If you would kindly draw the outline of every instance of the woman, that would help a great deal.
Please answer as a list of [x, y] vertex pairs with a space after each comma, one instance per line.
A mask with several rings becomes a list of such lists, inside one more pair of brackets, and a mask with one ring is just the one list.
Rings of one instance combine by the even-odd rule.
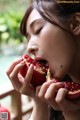
[[[70, 101], [66, 99], [66, 95], [69, 91], [64, 88], [60, 88], [61, 83], [60, 82], [56, 83], [53, 82], [55, 79], [64, 80], [66, 75], [69, 75], [73, 81], [80, 83], [80, 72], [79, 74], [80, 68], [80, 17], [80, 4], [75, 4], [77, 3], [71, 4], [65, 4], [61, 3], [56, 0], [36, 0], [27, 10], [22, 20], [20, 29], [22, 34], [27, 37], [28, 41], [28, 43], [27, 50], [28, 54], [33, 54], [35, 58], [39, 59], [43, 59], [46, 60], [48, 65], [49, 65], [53, 80], [46, 82], [42, 85], [37, 87], [36, 90], [32, 87], [30, 83], [31, 77], [33, 73], [33, 65], [30, 66], [26, 76], [24, 79], [19, 73], [19, 71], [25, 64], [25, 62], [20, 58], [12, 63], [8, 69], [7, 74], [13, 85], [15, 89], [21, 93], [29, 96], [33, 98], [34, 104], [33, 111], [31, 117], [32, 120], [64, 120], [62, 119], [69, 120], [79, 120], [80, 118], [80, 110], [79, 101]], [[56, 95], [55, 97], [56, 90], [58, 90]], [[52, 107], [51, 109], [49, 108]]]

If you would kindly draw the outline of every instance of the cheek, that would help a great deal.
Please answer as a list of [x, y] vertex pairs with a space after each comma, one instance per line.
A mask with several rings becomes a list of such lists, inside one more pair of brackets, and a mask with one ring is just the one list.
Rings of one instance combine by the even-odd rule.
[[[39, 39], [41, 39], [39, 41], [42, 48], [43, 46], [44, 50], [46, 47], [47, 53], [49, 51], [54, 47], [54, 41], [53, 40], [55, 39], [53, 35], [53, 33], [50, 29], [46, 28], [45, 27], [42, 31]], [[49, 49], [50, 49], [50, 50], [49, 50]]]
[[59, 30], [55, 29], [55, 31], [53, 30], [49, 31], [49, 29], [44, 32], [46, 33], [42, 33], [41, 40], [42, 40], [41, 43], [45, 52], [46, 56], [47, 56], [47, 60], [50, 62], [50, 66], [54, 74], [54, 77], [58, 77], [60, 78], [66, 74], [66, 72], [67, 74], [71, 66], [75, 53], [75, 44], [72, 39], [68, 34], [65, 34]]
[[64, 59], [64, 58], [60, 60], [59, 57], [56, 61], [56, 58], [54, 61], [54, 58], [51, 58], [49, 62], [51, 71], [53, 75], [54, 78], [63, 78], [65, 75], [66, 74], [68, 73], [72, 62], [72, 59], [67, 59], [69, 60]]
[[52, 66], [53, 71], [54, 69], [55, 76], [59, 76], [59, 77], [63, 76], [67, 73], [68, 73], [71, 66], [72, 62], [74, 59], [75, 52], [74, 52], [73, 48], [67, 46], [63, 47], [62, 45], [57, 47], [56, 44], [54, 47], [56, 48], [51, 51], [53, 51], [50, 57], [49, 55], [49, 58], [51, 58], [50, 62]]
[[41, 38], [40, 43], [43, 47], [46, 51], [47, 49], [47, 54], [48, 52], [50, 56], [50, 53], [52, 57], [53, 56], [55, 60], [59, 59], [60, 60], [64, 58], [65, 59], [71, 57], [73, 50], [72, 46], [73, 48], [72, 44], [68, 38], [68, 36], [66, 36], [63, 34], [61, 34], [63, 33], [56, 29], [55, 30], [55, 31], [51, 29], [50, 31], [49, 29], [42, 32], [44, 33], [41, 34]]
[[54, 26], [55, 27], [51, 26], [48, 26], [44, 28], [41, 33], [40, 38], [40, 43], [41, 47], [45, 52], [47, 56], [49, 61], [53, 61], [53, 63], [57, 66], [58, 63], [58, 67], [60, 65], [62, 65], [70, 66], [72, 60], [75, 53], [75, 44], [72, 38], [68, 33], [64, 32], [59, 28]]
[[71, 62], [70, 61], [65, 63], [60, 64], [62, 63], [56, 64], [58, 65], [52, 68], [53, 70], [53, 77], [56, 78], [63, 79], [65, 75], [69, 73], [70, 66]]

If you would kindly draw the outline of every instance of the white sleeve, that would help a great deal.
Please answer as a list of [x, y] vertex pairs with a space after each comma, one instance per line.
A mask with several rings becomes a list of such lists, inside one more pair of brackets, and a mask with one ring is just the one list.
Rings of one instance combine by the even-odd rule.
[[29, 119], [29, 120], [33, 120], [32, 115], [31, 116]]

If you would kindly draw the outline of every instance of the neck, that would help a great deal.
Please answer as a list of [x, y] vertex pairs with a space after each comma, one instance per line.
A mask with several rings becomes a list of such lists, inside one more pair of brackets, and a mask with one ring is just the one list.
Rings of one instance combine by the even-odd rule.
[[73, 62], [71, 66], [70, 72], [69, 73], [71, 77], [73, 80], [73, 81], [78, 82], [80, 83], [80, 38], [78, 38], [77, 41], [77, 49], [76, 54], [73, 60]]

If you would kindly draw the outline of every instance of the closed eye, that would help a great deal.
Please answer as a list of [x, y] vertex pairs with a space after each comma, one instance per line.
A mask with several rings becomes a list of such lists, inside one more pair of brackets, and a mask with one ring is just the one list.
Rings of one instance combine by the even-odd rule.
[[35, 35], [38, 35], [42, 29], [44, 27], [39, 28], [41, 29], [36, 30]]

